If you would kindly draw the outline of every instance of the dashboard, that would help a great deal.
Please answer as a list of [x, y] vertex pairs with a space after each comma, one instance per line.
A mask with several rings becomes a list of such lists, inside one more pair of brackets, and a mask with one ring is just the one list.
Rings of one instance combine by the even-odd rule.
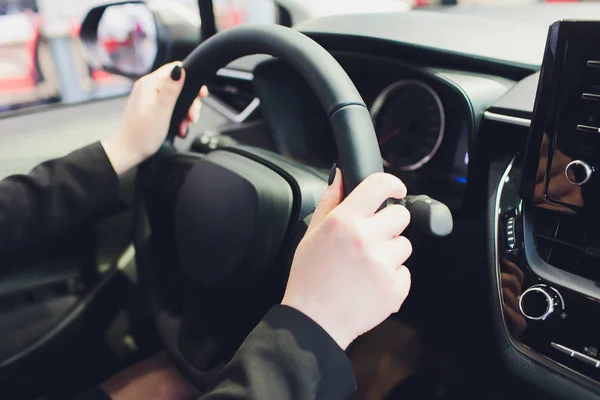
[[[599, 97], [597, 66], [600, 55], [591, 43], [584, 63], [571, 68], [571, 77], [591, 77], [589, 85], [571, 92], [562, 107], [573, 115], [564, 118], [553, 109], [562, 77], [549, 67], [539, 75], [550, 23], [565, 18], [585, 18], [600, 11], [599, 5], [460, 8], [442, 12], [412, 12], [403, 14], [330, 16], [305, 22], [298, 27], [330, 51], [349, 74], [370, 110], [386, 171], [400, 177], [414, 195], [424, 193], [449, 205], [455, 218], [455, 234], [441, 243], [416, 243], [413, 289], [407, 319], [423, 322], [423, 314], [436, 329], [435, 341], [464, 349], [475, 368], [488, 369], [502, 382], [505, 370], [529, 386], [509, 385], [524, 398], [538, 397], [544, 392], [559, 398], [597, 398], [600, 393], [600, 328], [596, 321], [600, 314], [597, 263], [600, 246], [595, 205], [599, 191], [594, 175], [598, 169], [597, 140], [592, 134], [600, 132], [595, 120], [586, 115]], [[243, 67], [232, 63], [229, 68], [250, 74], [255, 95], [261, 101], [257, 116], [266, 135], [260, 146], [326, 172], [337, 157], [329, 121], [307, 83], [290, 67], [274, 59], [264, 58]], [[563, 132], [578, 131], [552, 136], [554, 120]], [[582, 105], [579, 90], [588, 95]], [[540, 100], [540, 93], [545, 93], [549, 101]], [[543, 88], [544, 78], [553, 85]], [[503, 373], [494, 367], [499, 360]], [[247, 139], [239, 134], [236, 139], [243, 142]]]

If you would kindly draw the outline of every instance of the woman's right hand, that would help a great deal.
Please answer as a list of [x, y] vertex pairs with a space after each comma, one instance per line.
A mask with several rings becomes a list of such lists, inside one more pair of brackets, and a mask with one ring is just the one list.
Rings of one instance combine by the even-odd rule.
[[379, 173], [369, 176], [343, 201], [342, 172], [338, 169], [334, 180], [322, 197], [314, 213], [306, 234], [297, 248], [282, 304], [295, 308], [315, 321], [344, 349], [356, 338], [381, 323], [391, 314], [398, 311], [409, 293], [411, 282], [410, 271], [403, 265], [412, 253], [411, 242], [401, 235], [409, 223], [411, 215], [403, 205], [392, 205], [378, 211], [380, 207], [389, 198], [402, 199], [406, 194], [406, 187], [399, 179], [389, 174]]

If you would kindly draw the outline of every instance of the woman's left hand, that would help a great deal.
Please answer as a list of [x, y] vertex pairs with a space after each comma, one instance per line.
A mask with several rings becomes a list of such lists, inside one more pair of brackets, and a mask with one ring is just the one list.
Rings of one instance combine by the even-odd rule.
[[[123, 174], [154, 154], [160, 147], [166, 138], [173, 110], [184, 83], [186, 72], [181, 66], [181, 62], [172, 62], [137, 80], [134, 84], [121, 120], [116, 131], [104, 144], [109, 159], [118, 175]], [[190, 124], [196, 122], [199, 117], [201, 105], [200, 99], [198, 97], [189, 109], [187, 117], [180, 125], [179, 136], [185, 137]], [[207, 96], [208, 92], [204, 86], [198, 95], [202, 97]]]

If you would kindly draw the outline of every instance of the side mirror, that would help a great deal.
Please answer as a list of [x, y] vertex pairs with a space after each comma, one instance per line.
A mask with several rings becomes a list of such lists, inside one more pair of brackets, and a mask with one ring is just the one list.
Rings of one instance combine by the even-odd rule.
[[188, 10], [181, 9], [180, 4], [171, 1], [144, 3], [140, 1], [130, 1], [103, 5], [90, 9], [81, 26], [80, 35], [88, 64], [93, 68], [101, 69], [108, 72], [136, 79], [151, 72], [159, 66], [173, 60], [185, 58], [201, 41], [200, 18]]

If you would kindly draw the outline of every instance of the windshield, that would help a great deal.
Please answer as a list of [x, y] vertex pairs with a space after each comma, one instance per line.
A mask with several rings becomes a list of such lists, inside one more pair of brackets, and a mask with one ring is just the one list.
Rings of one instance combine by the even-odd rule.
[[274, 0], [213, 0], [217, 30], [222, 30], [241, 24], [264, 23], [281, 23], [285, 25], [294, 25], [308, 19], [330, 15], [365, 13], [379, 13], [408, 11], [417, 8], [437, 8], [446, 6], [467, 5], [486, 5], [503, 6], [539, 3], [570, 3], [592, 1], [590, 0]]
[[[50, 104], [73, 104], [123, 95], [129, 92], [132, 83], [130, 79], [115, 75], [90, 67], [85, 60], [82, 46], [78, 38], [81, 23], [88, 10], [97, 5], [112, 2], [107, 0], [0, 0], [0, 117], [24, 110], [30, 110]], [[279, 23], [290, 26], [312, 18], [336, 14], [378, 12], [403, 12], [415, 8], [437, 7], [446, 5], [483, 4], [511, 5], [544, 2], [561, 2], [557, 0], [326, 0], [213, 0], [216, 26], [219, 31], [241, 24], [256, 23]], [[198, 13], [198, 0], [164, 0], [182, 7], [193, 13]], [[575, 0], [561, 0], [566, 3]]]

